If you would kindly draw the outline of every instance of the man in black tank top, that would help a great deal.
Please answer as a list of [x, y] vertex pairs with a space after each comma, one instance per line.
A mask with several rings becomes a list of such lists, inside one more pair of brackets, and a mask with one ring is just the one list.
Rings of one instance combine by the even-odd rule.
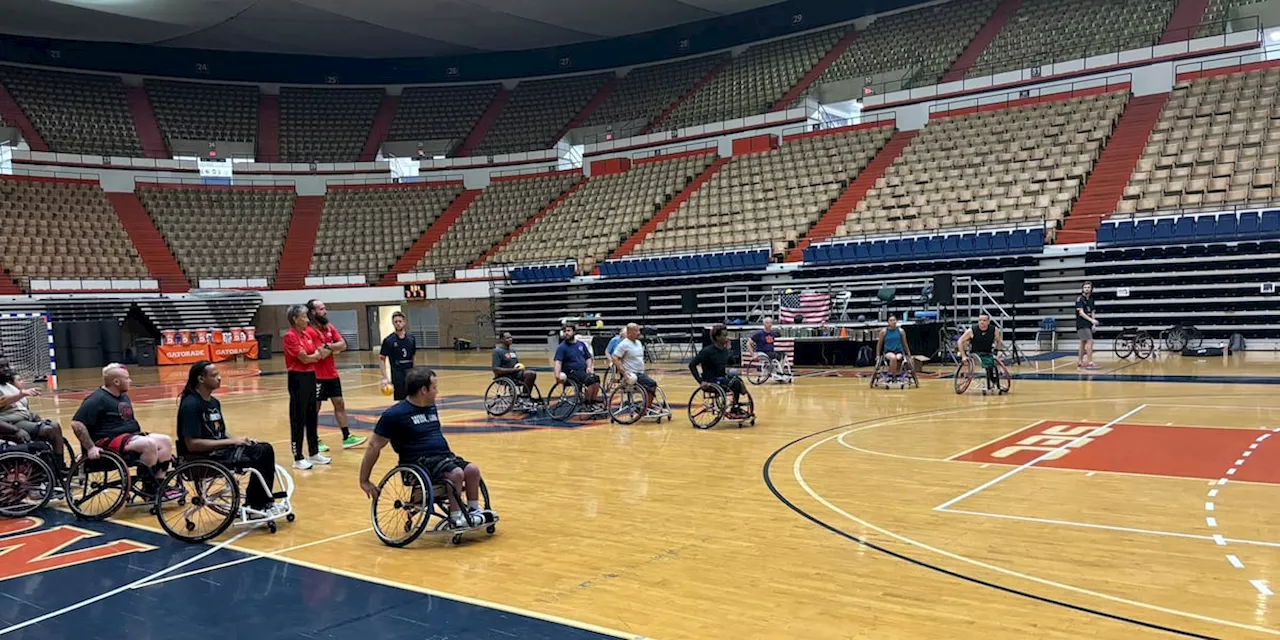
[[963, 358], [968, 351], [979, 356], [986, 371], [988, 384], [994, 386], [998, 384], [998, 372], [995, 366], [994, 354], [1002, 345], [999, 329], [991, 321], [989, 314], [983, 312], [979, 317], [978, 323], [966, 331], [961, 337], [958, 344], [958, 350]]

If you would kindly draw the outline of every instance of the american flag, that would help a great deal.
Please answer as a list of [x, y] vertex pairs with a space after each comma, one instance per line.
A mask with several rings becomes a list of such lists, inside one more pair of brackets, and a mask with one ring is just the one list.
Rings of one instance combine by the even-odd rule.
[[780, 322], [784, 324], [824, 324], [829, 320], [831, 309], [831, 297], [829, 293], [806, 293], [785, 293], [780, 295]]

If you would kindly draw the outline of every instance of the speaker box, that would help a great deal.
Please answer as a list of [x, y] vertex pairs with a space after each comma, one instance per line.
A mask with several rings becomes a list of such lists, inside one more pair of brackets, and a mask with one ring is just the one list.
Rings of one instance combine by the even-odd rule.
[[933, 276], [933, 302], [940, 305], [949, 305], [954, 304], [953, 274], [949, 273], [940, 273]]
[[1025, 298], [1024, 283], [1025, 285], [1025, 271], [1021, 270], [1012, 270], [1004, 273], [1004, 291], [1003, 295], [1005, 303], [1018, 304], [1023, 302]]
[[640, 291], [636, 293], [636, 298], [637, 314], [643, 317], [648, 315], [650, 310], [649, 299], [649, 293], [646, 291]]
[[157, 366], [157, 354], [155, 340], [147, 338], [139, 338], [134, 340], [133, 345], [134, 356], [138, 365], [143, 366]]
[[681, 292], [681, 303], [682, 313], [691, 316], [696, 314], [698, 310], [697, 291], [685, 290]]

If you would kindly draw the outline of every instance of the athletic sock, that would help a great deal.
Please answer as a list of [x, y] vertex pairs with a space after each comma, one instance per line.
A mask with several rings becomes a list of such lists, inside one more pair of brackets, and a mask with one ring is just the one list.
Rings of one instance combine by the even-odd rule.
[[468, 506], [469, 510], [475, 511], [480, 509], [480, 502], [477, 500], [468, 501]]
[[348, 427], [341, 427], [341, 430], [342, 436], [344, 440], [350, 437], [350, 432]]

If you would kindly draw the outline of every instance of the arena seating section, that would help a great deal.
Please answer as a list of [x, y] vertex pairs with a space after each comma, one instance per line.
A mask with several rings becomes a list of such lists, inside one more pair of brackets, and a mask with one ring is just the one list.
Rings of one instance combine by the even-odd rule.
[[253, 188], [140, 186], [137, 195], [189, 279], [197, 285], [201, 279], [273, 278], [291, 218], [295, 194], [293, 187], [271, 188]]
[[31, 279], [140, 279], [150, 277], [104, 193], [95, 183], [59, 180], [0, 178], [0, 224], [4, 224], [6, 240], [0, 249], [4, 265], [23, 288], [29, 290]]
[[1037, 104], [932, 119], [848, 217], [836, 236], [891, 232], [917, 232], [959, 226], [1026, 223], [1043, 219], [1051, 232], [1066, 216], [1104, 146], [1129, 97], [1126, 91], [1111, 92]]
[[560, 172], [542, 176], [509, 178], [491, 183], [426, 255], [419, 262], [416, 271], [436, 271], [438, 279], [452, 279], [455, 270], [466, 268], [481, 258], [489, 250], [532, 218], [582, 178], [581, 173]]
[[119, 76], [64, 73], [5, 66], [0, 66], [0, 80], [53, 152], [130, 157], [142, 157], [143, 153], [126, 100], [124, 84]]
[[455, 148], [468, 134], [501, 87], [497, 84], [484, 84], [453, 87], [411, 87], [404, 90], [388, 136], [389, 141], [455, 140]]
[[259, 88], [255, 86], [188, 83], [148, 79], [144, 84], [157, 124], [167, 141], [178, 140], [203, 141], [255, 142], [257, 129]]
[[1280, 128], [1273, 119], [1280, 118], [1280, 68], [1274, 68], [1202, 78], [1180, 83], [1175, 87], [1132, 175], [1118, 208], [1121, 213], [1167, 211], [1189, 208], [1228, 208], [1239, 205], [1264, 205], [1280, 201], [1280, 191], [1276, 187], [1280, 171]]
[[1179, 0], [1023, 0], [1016, 13], [967, 74], [971, 77], [991, 75], [997, 73], [1155, 45], [1161, 37]]
[[556, 142], [555, 138], [588, 103], [608, 80], [611, 73], [596, 74], [541, 80], [521, 81], [512, 92], [510, 99], [492, 128], [471, 155], [480, 156], [541, 150], [549, 148]]
[[768, 112], [842, 37], [845, 28], [841, 27], [781, 40], [777, 40], [751, 46], [711, 80], [681, 104], [660, 123], [662, 130], [674, 130], [684, 127], [756, 115]]
[[285, 87], [280, 90], [280, 148], [283, 162], [357, 162], [359, 158], [385, 91], [380, 89], [310, 89]]
[[463, 190], [461, 183], [446, 184], [414, 183], [393, 187], [331, 186], [325, 200], [310, 270], [311, 276], [346, 276], [364, 274], [368, 283], [377, 282]]
[[771, 151], [736, 156], [642, 242], [637, 252], [664, 252], [704, 250], [747, 243], [770, 243], [774, 254], [780, 253], [807, 231], [838, 196], [842, 190], [875, 155], [893, 133], [892, 126], [880, 127], [795, 139]]
[[1202, 26], [1197, 35], [1202, 37], [1222, 35], [1226, 30], [1226, 21], [1235, 17], [1234, 10], [1240, 7], [1266, 2], [1269, 0], [1212, 0], [1206, 10], [1202, 22]]
[[499, 263], [520, 264], [577, 260], [581, 272], [588, 273], [641, 226], [715, 160], [715, 153], [707, 152], [663, 161], [652, 161], [634, 165], [623, 173], [594, 177], [538, 223], [498, 251], [493, 260]]
[[813, 86], [853, 79], [861, 80], [879, 74], [915, 68], [908, 78], [907, 85], [911, 87], [924, 86], [936, 83], [948, 69], [989, 18], [999, 0], [955, 0], [947, 3], [876, 18], [831, 65]]
[[635, 124], [637, 130], [661, 114], [664, 109], [690, 90], [696, 82], [728, 59], [726, 55], [714, 55], [632, 69], [616, 86], [602, 105], [583, 122], [584, 126], [624, 123]]

